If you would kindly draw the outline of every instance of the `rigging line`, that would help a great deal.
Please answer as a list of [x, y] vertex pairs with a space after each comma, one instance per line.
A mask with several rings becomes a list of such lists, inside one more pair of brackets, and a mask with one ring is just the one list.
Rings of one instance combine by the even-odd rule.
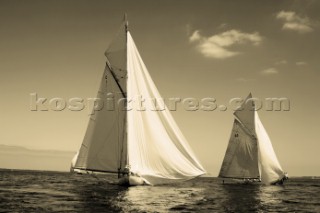
[[117, 134], [118, 138], [117, 136], [118, 141], [117, 146], [117, 154], [119, 159], [119, 163], [118, 170], [122, 169], [121, 168], [121, 153], [120, 148], [121, 150], [120, 145], [120, 125], [119, 112], [119, 108], [117, 108], [117, 132], [118, 136]]
[[[245, 146], [245, 147], [241, 149], [247, 149], [247, 142], [246, 137], [243, 137], [241, 141], [242, 141], [242, 142]], [[247, 170], [243, 167], [241, 169], [240, 175], [241, 173], [244, 178], [245, 176], [245, 174]], [[245, 159], [248, 164], [248, 158], [246, 157]]]
[[[109, 137], [111, 136], [112, 131], [117, 131], [113, 129], [117, 128], [116, 127], [117, 123], [116, 124], [117, 120], [116, 118], [112, 120], [112, 128], [110, 128], [110, 129], [107, 133], [103, 140], [104, 141], [108, 141]], [[99, 156], [97, 155], [102, 152], [100, 151], [104, 149], [104, 147], [108, 144], [106, 143], [105, 142], [95, 154], [92, 155], [94, 156]], [[108, 71], [105, 68], [104, 76], [106, 76]], [[113, 91], [114, 89], [112, 85], [111, 86], [111, 90]], [[97, 112], [93, 115], [97, 115], [95, 114], [101, 111], [99, 111]], [[106, 89], [107, 91], [107, 86]], [[95, 157], [97, 158], [99, 157]], [[106, 83], [107, 85], [107, 82]]]
[[[257, 151], [258, 153], [258, 141], [256, 135], [251, 133], [251, 129], [250, 131], [239, 119], [236, 120], [239, 122], [240, 126], [239, 126], [247, 135], [248, 136], [253, 140], [253, 144], [256, 145]], [[258, 169], [260, 175], [259, 167], [259, 164], [258, 155], [257, 158], [257, 165], [255, 165], [259, 168]]]
[[[254, 145], [255, 140], [251, 137], [250, 136], [246, 136], [246, 138], [244, 138], [244, 140], [246, 144], [250, 144], [251, 146], [253, 145], [254, 147], [255, 143]], [[246, 159], [247, 166], [248, 165], [253, 161], [256, 159], [254, 156], [255, 159], [251, 158], [252, 157], [251, 155], [248, 157], [251, 157]], [[244, 176], [245, 178], [246, 171], [249, 171], [249, 174], [252, 175], [250, 170], [245, 170], [243, 167], [242, 170], [242, 176]], [[249, 147], [246, 146], [246, 150], [248, 154], [250, 149], [249, 148]], [[258, 163], [257, 165], [254, 165], [258, 167]], [[259, 162], [257, 161], [256, 161], [257, 163]], [[254, 172], [253, 174], [255, 174]]]
[[83, 143], [80, 145], [88, 149], [88, 147], [84, 144]]
[[[119, 172], [120, 171], [109, 171], [96, 169], [82, 168], [78, 167], [74, 167], [74, 169], [76, 169], [84, 171], [98, 172], [103, 173], [107, 173], [118, 174]], [[119, 173], [123, 174], [127, 174], [128, 173], [123, 171]]]
[[[234, 159], [236, 151], [237, 152], [241, 142], [238, 137], [234, 137], [233, 142], [236, 142], [236, 146], [237, 145], [233, 150], [233, 152], [231, 156], [231, 162], [230, 160], [228, 166], [230, 169], [230, 166], [232, 163]], [[235, 131], [235, 132], [238, 131], [238, 125]]]
[[[226, 150], [224, 159], [220, 170], [219, 175], [219, 177], [221, 173], [227, 173], [230, 168], [230, 166], [233, 160], [235, 153], [237, 149], [238, 148], [232, 145], [233, 144], [237, 142], [237, 137], [234, 137], [235, 133], [237, 134], [238, 133], [238, 129], [237, 120], [234, 120], [230, 137], [228, 145]], [[238, 143], [237, 146], [239, 145]], [[231, 153], [232, 151], [232, 155]]]
[[236, 116], [236, 119], [239, 123], [244, 132], [246, 133], [255, 140], [257, 140], [256, 135], [255, 133], [251, 133], [253, 132], [245, 126], [241, 121], [242, 120], [239, 120]]
[[[241, 178], [239, 177], [225, 176], [220, 176], [223, 178], [237, 179], [241, 179], [240, 180], [244, 178], [242, 176]], [[253, 180], [258, 179], [260, 178], [250, 177], [244, 177], [247, 179], [252, 179]]]
[[110, 70], [110, 72], [115, 81], [121, 92], [124, 98], [126, 98], [126, 93], [124, 92], [117, 79], [115, 73], [114, 73], [110, 63], [107, 57], [106, 65]]
[[[126, 111], [124, 111], [123, 122], [123, 130], [122, 141], [121, 160], [122, 160], [124, 153], [124, 147], [126, 142], [127, 142], [126, 151], [127, 152], [124, 160], [124, 164], [125, 168], [127, 163], [128, 163], [128, 134], [127, 128], [128, 129], [127, 123], [128, 107], [128, 101], [126, 101], [125, 104], [126, 104], [125, 107]], [[125, 28], [126, 45], [125, 48], [125, 58], [126, 68], [125, 68], [127, 72], [125, 78], [126, 76], [125, 82], [127, 86], [126, 85], [126, 90], [129, 90], [128, 89], [128, 49], [128, 31], [129, 31], [128, 27], [129, 23], [127, 19], [127, 15], [126, 12], [124, 16]], [[127, 92], [129, 91], [125, 91]]]
[[[128, 134], [124, 131], [126, 131], [126, 128], [123, 128], [122, 140], [122, 144], [120, 154], [120, 170], [122, 165], [122, 163], [121, 165], [123, 158], [124, 148], [125, 138], [126, 140], [125, 135], [126, 134]], [[123, 120], [123, 126], [126, 126], [126, 117], [127, 113], [125, 110], [124, 114], [126, 114], [122, 117], [124, 117]], [[125, 163], [126, 165], [126, 162]]]
[[254, 150], [255, 154], [255, 158], [257, 162], [257, 165], [256, 166], [258, 170], [259, 176], [261, 175], [260, 169], [259, 166], [259, 153], [258, 155], [259, 152], [257, 140], [256, 138], [254, 141], [254, 146], [255, 152]]
[[[236, 127], [234, 131], [232, 131], [232, 138], [233, 138], [232, 142], [237, 144], [237, 145], [233, 150], [233, 152], [229, 161], [226, 167], [229, 168], [230, 168], [231, 163], [232, 163], [235, 156], [235, 154], [240, 144], [239, 141], [238, 137], [234, 137], [234, 133], [237, 133], [239, 129], [238, 125], [236, 125]], [[230, 152], [228, 155], [230, 156]]]

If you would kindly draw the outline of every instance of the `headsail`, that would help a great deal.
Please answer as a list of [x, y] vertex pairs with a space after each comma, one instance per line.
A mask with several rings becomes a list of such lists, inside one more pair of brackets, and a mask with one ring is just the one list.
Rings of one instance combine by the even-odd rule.
[[259, 143], [259, 155], [261, 167], [261, 179], [263, 183], [268, 184], [273, 182], [279, 180], [284, 177], [284, 171], [283, 171], [275, 153], [269, 137], [259, 117], [257, 112], [255, 112], [255, 127], [257, 136]]
[[[144, 111], [140, 111], [135, 109], [128, 111], [128, 146], [129, 162], [132, 172], [140, 174], [145, 179], [152, 184], [158, 184], [168, 181], [189, 179], [204, 174], [204, 170], [192, 151], [168, 110], [160, 110], [154, 111], [149, 108]], [[128, 99], [136, 99], [139, 95], [146, 99], [154, 98], [159, 100], [161, 97], [144, 64], [129, 32], [128, 33], [128, 51], [127, 55], [128, 63]]]

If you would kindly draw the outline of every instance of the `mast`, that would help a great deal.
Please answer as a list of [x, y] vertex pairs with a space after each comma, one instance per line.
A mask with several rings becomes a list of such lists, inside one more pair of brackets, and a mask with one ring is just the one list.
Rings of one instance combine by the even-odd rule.
[[[128, 24], [127, 15], [125, 12], [124, 17], [125, 27], [125, 31], [127, 34], [128, 28]], [[126, 38], [126, 43], [127, 41], [127, 40]], [[127, 38], [127, 36], [125, 37]]]
[[[120, 178], [122, 173], [124, 172], [120, 170], [126, 169], [127, 165], [129, 161], [128, 150], [128, 141], [127, 132], [128, 127], [127, 122], [127, 112], [126, 110], [126, 114], [124, 117], [124, 122], [123, 122], [125, 127], [123, 129], [122, 140], [122, 144], [120, 152], [120, 160], [119, 164], [120, 166], [118, 170], [118, 178]], [[127, 56], [127, 40], [128, 26], [127, 15], [125, 12], [124, 17], [125, 36], [125, 69], [127, 74], [126, 77], [126, 81], [125, 83], [127, 86], [128, 82], [128, 75]], [[121, 165], [124, 157], [126, 158], [125, 167], [126, 168], [121, 168]], [[126, 145], [127, 153], [126, 151], [126, 156], [123, 156], [124, 148], [125, 144]], [[125, 91], [124, 94], [124, 98], [127, 98], [127, 91]], [[126, 104], [125, 109], [127, 108], [127, 99], [125, 103]], [[126, 89], [128, 88], [126, 85]]]
[[[127, 45], [128, 47], [128, 24], [127, 15], [125, 12], [124, 16], [125, 26], [125, 34], [126, 48], [126, 52], [125, 59], [127, 75], [126, 78], [126, 86], [128, 83], [128, 60], [127, 56], [128, 50]], [[128, 130], [127, 113], [129, 112], [126, 112], [125, 120], [124, 124], [125, 126], [124, 130], [125, 130], [126, 142], [126, 151], [127, 149], [126, 156], [126, 162], [127, 166], [129, 162], [128, 141]], [[128, 91], [128, 87], [126, 87], [127, 89]], [[127, 94], [128, 94], [127, 90], [126, 93]], [[122, 147], [124, 147], [123, 145]]]

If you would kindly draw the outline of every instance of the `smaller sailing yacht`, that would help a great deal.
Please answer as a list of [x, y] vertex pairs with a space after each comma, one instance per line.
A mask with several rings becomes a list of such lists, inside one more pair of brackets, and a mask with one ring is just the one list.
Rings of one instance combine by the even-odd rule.
[[85, 136], [78, 154], [74, 157], [71, 171], [77, 171], [111, 173], [118, 175], [120, 185], [141, 185], [145, 184], [152, 185], [162, 184], [192, 179], [205, 173], [205, 171], [193, 152], [174, 120], [171, 114], [164, 105], [160, 108], [166, 110], [156, 110], [155, 103], [152, 101], [146, 110], [142, 110], [135, 108], [127, 109], [119, 104], [121, 100], [125, 100], [125, 106], [129, 105], [140, 97], [146, 100], [161, 100], [161, 97], [141, 57], [133, 39], [128, 29], [128, 24], [126, 19], [121, 26], [119, 32], [105, 53], [107, 59], [104, 73], [103, 73], [97, 97], [101, 100], [105, 101], [110, 99], [110, 93], [115, 103], [110, 107], [105, 107], [91, 115]]
[[219, 177], [224, 179], [229, 178], [246, 183], [257, 182], [261, 182], [265, 184], [282, 184], [288, 178], [287, 174], [282, 169], [273, 148], [269, 137], [258, 115], [257, 111], [254, 110], [254, 102], [249, 100], [252, 97], [251, 92], [243, 103], [240, 109], [234, 113], [235, 117], [233, 126], [229, 142], [222, 165], [220, 170]]

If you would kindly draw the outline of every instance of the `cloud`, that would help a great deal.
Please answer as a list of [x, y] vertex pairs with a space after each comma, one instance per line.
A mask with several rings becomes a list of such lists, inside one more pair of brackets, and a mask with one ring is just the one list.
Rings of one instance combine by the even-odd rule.
[[251, 44], [257, 46], [262, 42], [262, 38], [258, 32], [252, 33], [244, 33], [240, 31], [236, 30], [231, 30], [218, 34], [208, 37], [202, 36], [198, 30], [195, 30], [189, 38], [190, 43], [196, 43], [196, 46], [199, 52], [203, 54], [205, 57], [219, 59], [223, 59], [232, 57], [242, 53], [228, 49], [231, 47], [238, 44]]
[[275, 65], [283, 65], [289, 63], [285, 60], [283, 60], [275, 62]]
[[298, 66], [302, 66], [307, 65], [307, 63], [303, 61], [298, 61], [300, 62], [296, 62], [297, 67]]
[[236, 81], [241, 82], [251, 82], [256, 80], [257, 79], [253, 79], [240, 77], [241, 78], [237, 78]]
[[227, 23], [223, 23], [219, 25], [218, 28], [223, 29], [227, 28], [228, 26], [228, 24]]
[[274, 68], [268, 68], [266, 69], [261, 71], [261, 74], [266, 75], [271, 75], [278, 74], [278, 70]]
[[301, 18], [303, 17], [298, 16], [295, 12], [291, 11], [281, 11], [277, 14], [276, 18], [283, 21], [283, 24], [282, 29], [285, 30], [290, 30], [295, 31], [301, 33], [308, 33], [313, 31], [312, 24], [309, 18], [307, 17]]
[[189, 37], [189, 41], [192, 42], [194, 42], [200, 40], [201, 38], [200, 34], [198, 30], [197, 30], [195, 31], [194, 31], [192, 35]]

